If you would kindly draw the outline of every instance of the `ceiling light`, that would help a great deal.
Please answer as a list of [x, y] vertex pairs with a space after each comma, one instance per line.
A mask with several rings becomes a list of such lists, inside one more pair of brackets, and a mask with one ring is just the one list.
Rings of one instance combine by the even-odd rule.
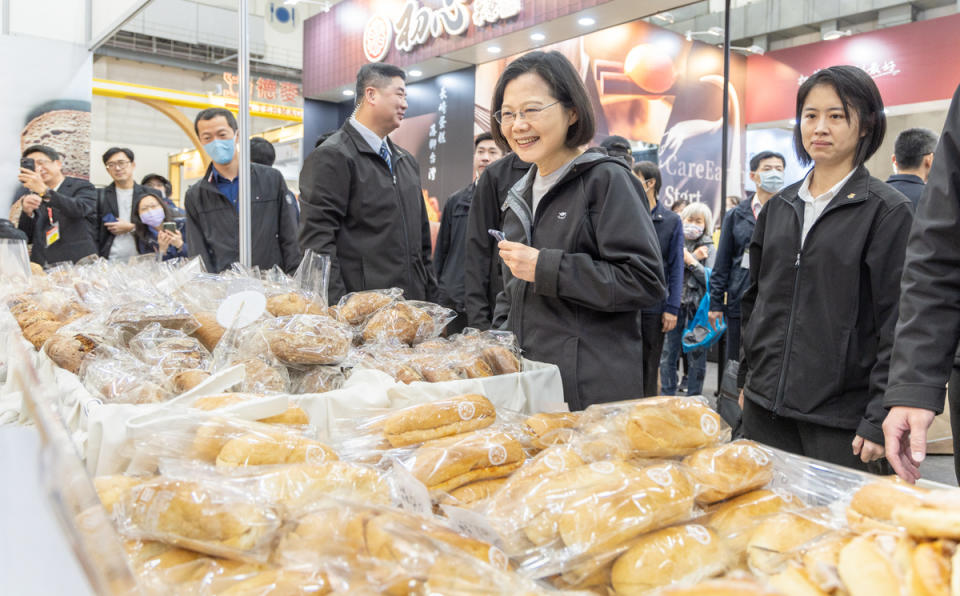
[[706, 33], [715, 36], [719, 37], [723, 37], [724, 33], [724, 28], [717, 26], [713, 26], [708, 29]]
[[722, 27], [714, 26], [705, 31], [697, 31], [687, 30], [685, 33], [685, 37], [687, 41], [692, 41], [693, 36], [698, 35], [708, 35], [716, 37], [724, 37], [724, 30]]
[[654, 15], [650, 18], [659, 21], [665, 24], [673, 24], [675, 21], [675, 17], [670, 12], [665, 12], [665, 13]]
[[501, 52], [502, 51], [500, 47], [498, 46], [488, 46], [487, 48], [487, 52], [497, 54]]
[[[730, 50], [742, 52], [746, 54], [751, 54], [762, 55], [765, 53], [765, 49], [761, 46], [755, 44], [748, 47], [734, 46], [730, 46]], [[717, 47], [722, 47], [723, 44], [717, 44]]]
[[421, 70], [413, 69], [414, 70], [409, 70], [408, 73], [411, 77], [419, 77], [423, 75], [422, 71]]
[[530, 39], [537, 42], [544, 41], [546, 38], [545, 34], [538, 32], [530, 34]]
[[592, 26], [596, 24], [596, 20], [591, 17], [582, 17], [578, 19], [578, 25], [586, 27]]
[[351, 89], [345, 89], [343, 90], [342, 91], [342, 95], [348, 97], [354, 96], [355, 92]]
[[825, 41], [834, 40], [843, 37], [852, 35], [852, 31], [848, 29], [846, 30], [838, 30], [834, 29], [822, 33], [822, 39]]

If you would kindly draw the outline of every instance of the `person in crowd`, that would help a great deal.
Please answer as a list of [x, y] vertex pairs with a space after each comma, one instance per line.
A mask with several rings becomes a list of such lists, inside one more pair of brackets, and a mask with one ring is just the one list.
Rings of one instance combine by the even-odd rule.
[[134, 203], [132, 219], [135, 226], [134, 236], [138, 254], [158, 253], [164, 261], [179, 257], [187, 258], [188, 252], [184, 237], [183, 229], [185, 225], [183, 221], [177, 221], [167, 205], [159, 198], [151, 194], [145, 194]]
[[[707, 289], [706, 268], [713, 268], [715, 253], [713, 241], [713, 216], [707, 204], [696, 202], [688, 205], [681, 214], [683, 235], [683, 283], [679, 312], [673, 329], [666, 334], [660, 361], [661, 394], [666, 395], [675, 395], [678, 389], [677, 374], [677, 363], [682, 351], [682, 340], [685, 327], [692, 320]], [[688, 360], [688, 383], [685, 391], [689, 395], [701, 395], [706, 369], [706, 349], [697, 349], [686, 353]]]
[[580, 148], [595, 136], [595, 116], [584, 85], [573, 65], [561, 53], [534, 51], [509, 63], [496, 84], [492, 104], [496, 125], [492, 132], [499, 145], [507, 144], [521, 159], [534, 167], [508, 191], [504, 204], [503, 232], [506, 238], [498, 246], [504, 265], [504, 290], [498, 297], [494, 325], [514, 332], [526, 357], [559, 365], [565, 400], [572, 410], [586, 409], [590, 404], [633, 398], [642, 384], [642, 346], [637, 318], [641, 308], [654, 305], [665, 297], [665, 284], [656, 236], [645, 199], [638, 194], [630, 171], [623, 160]]
[[867, 469], [867, 463], [883, 456], [883, 399], [896, 320], [899, 283], [912, 214], [908, 199], [870, 174], [863, 165], [881, 144], [887, 127], [881, 96], [871, 77], [859, 67], [833, 66], [816, 72], [800, 86], [796, 99], [794, 145], [801, 164], [814, 164], [804, 178], [780, 191], [761, 209], [749, 249], [750, 284], [742, 300], [743, 344], [738, 383], [742, 388], [742, 428], [746, 437], [787, 451], [854, 468]]
[[185, 215], [185, 211], [176, 205], [172, 198], [172, 185], [166, 178], [158, 174], [152, 173], [143, 177], [140, 184], [153, 189], [158, 192], [162, 200], [174, 217], [182, 219]]
[[741, 198], [736, 195], [729, 195], [726, 199], [726, 207], [725, 211], [728, 213], [736, 208], [741, 202]]
[[726, 360], [739, 360], [741, 329], [741, 299], [749, 284], [749, 246], [754, 230], [757, 216], [765, 203], [783, 187], [785, 159], [781, 154], [771, 151], [761, 151], [750, 159], [750, 178], [756, 186], [756, 192], [751, 200], [743, 202], [727, 214], [723, 222], [715, 264], [710, 282], [711, 308], [709, 316], [711, 324], [718, 325], [726, 316]]
[[[221, 108], [209, 108], [200, 112], [195, 119], [195, 131], [212, 161], [203, 178], [189, 188], [185, 196], [186, 224], [186, 240], [190, 257], [200, 255], [208, 271], [221, 272], [239, 260], [239, 226], [238, 203], [240, 169], [237, 148], [237, 122], [231, 111]], [[277, 266], [287, 273], [295, 272], [301, 258], [296, 239], [296, 213], [282, 175], [275, 169], [252, 162], [250, 176], [251, 241], [252, 264], [264, 270]]]
[[510, 188], [528, 172], [531, 166], [509, 150], [509, 146], [498, 142], [499, 147], [506, 152], [506, 156], [489, 165], [477, 180], [474, 196], [468, 216], [465, 245], [464, 276], [464, 299], [468, 326], [484, 330], [491, 328], [498, 294], [503, 290], [501, 263], [497, 246], [498, 242], [487, 230], [501, 230], [503, 212], [501, 208]]
[[406, 299], [431, 300], [436, 296], [436, 282], [430, 257], [432, 249], [429, 223], [420, 182], [419, 167], [415, 157], [392, 142], [387, 135], [399, 127], [407, 107], [404, 70], [382, 62], [361, 66], [356, 79], [357, 109], [338, 131], [307, 157], [300, 175], [302, 217], [299, 230], [300, 247], [331, 257], [329, 296], [333, 302], [348, 292], [394, 287], [402, 288]]
[[112, 147], [103, 154], [102, 161], [113, 182], [98, 192], [98, 219], [99, 223], [97, 236], [99, 256], [113, 260], [124, 260], [138, 254], [134, 233], [135, 227], [132, 216], [135, 203], [139, 202], [145, 194], [158, 194], [152, 189], [136, 183], [134, 178], [135, 162], [133, 151], [128, 148]]
[[632, 168], [634, 164], [634, 159], [631, 146], [628, 140], [624, 137], [617, 135], [607, 136], [599, 145], [606, 151], [609, 156], [622, 158], [627, 163], [628, 167]]
[[438, 303], [453, 309], [458, 313], [457, 319], [448, 324], [446, 329], [448, 334], [457, 333], [467, 325], [467, 318], [464, 297], [464, 280], [465, 242], [467, 222], [476, 189], [477, 180], [488, 165], [502, 157], [502, 152], [489, 132], [484, 132], [474, 138], [473, 171], [473, 180], [469, 185], [453, 194], [448, 200], [443, 211], [434, 254], [434, 261], [439, 288]]
[[892, 161], [895, 173], [886, 180], [887, 183], [905, 195], [916, 209], [931, 170], [935, 151], [937, 144], [937, 134], [927, 128], [911, 128], [903, 131], [898, 135], [895, 141]]
[[22, 157], [33, 160], [34, 169], [20, 167], [18, 179], [23, 186], [18, 192], [22, 210], [17, 226], [27, 234], [31, 246], [31, 260], [43, 266], [64, 261], [76, 262], [85, 257], [97, 254], [97, 190], [88, 181], [62, 175], [62, 158], [54, 149], [41, 145], [33, 145], [23, 150]]
[[681, 198], [677, 198], [670, 206], [670, 210], [676, 214], [680, 215], [683, 211], [689, 204], [688, 200]]
[[659, 394], [658, 386], [659, 370], [665, 334], [676, 328], [683, 289], [684, 267], [684, 244], [683, 225], [680, 216], [665, 208], [657, 199], [662, 183], [661, 175], [658, 167], [650, 161], [643, 161], [636, 164], [633, 169], [635, 175], [640, 182], [643, 194], [646, 198], [659, 244], [667, 288], [667, 299], [652, 307], [646, 307], [641, 311], [640, 322], [643, 352], [642, 368], [643, 380], [643, 395], [647, 397]]
[[[276, 160], [276, 152], [273, 144], [263, 137], [252, 137], [250, 140], [250, 158], [252, 163], [260, 164], [269, 167], [273, 167]], [[295, 207], [297, 220], [299, 222], [300, 211], [299, 208], [299, 201], [292, 191], [287, 188], [287, 200]]]
[[[944, 386], [949, 380], [947, 393], [953, 437], [960, 437], [960, 358], [955, 358], [960, 337], [960, 310], [956, 307], [960, 293], [960, 245], [957, 240], [960, 229], [960, 182], [956, 168], [960, 161], [960, 85], [952, 99], [924, 192], [908, 241], [900, 294], [899, 315], [891, 360], [889, 382], [883, 404], [889, 411], [883, 423], [886, 457], [901, 478], [913, 483], [920, 478], [918, 467], [926, 456], [926, 431], [944, 407]], [[955, 473], [960, 481], [960, 449], [954, 448]]]

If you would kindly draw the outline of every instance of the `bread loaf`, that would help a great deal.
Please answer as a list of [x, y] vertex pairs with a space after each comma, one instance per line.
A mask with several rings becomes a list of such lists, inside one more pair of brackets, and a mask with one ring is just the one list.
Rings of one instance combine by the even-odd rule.
[[79, 375], [80, 367], [86, 354], [90, 353], [97, 345], [86, 336], [77, 334], [73, 336], [59, 335], [51, 336], [43, 349], [55, 364], [66, 370]]
[[626, 432], [635, 454], [641, 457], [671, 457], [685, 455], [702, 448], [722, 444], [730, 438], [730, 428], [716, 412], [700, 401], [689, 397], [646, 398], [633, 407], [626, 424]]
[[468, 394], [448, 399], [413, 406], [399, 411], [389, 416], [384, 422], [383, 430], [384, 436], [394, 448], [421, 443], [425, 441], [485, 428], [493, 423], [496, 415], [494, 407], [484, 396], [476, 394]]
[[741, 579], [717, 579], [704, 581], [692, 586], [684, 586], [664, 589], [660, 594], [664, 596], [784, 596], [777, 591], [766, 588], [754, 579]]
[[295, 434], [257, 432], [247, 434], [230, 440], [225, 443], [216, 458], [216, 466], [221, 467], [249, 466], [294, 463], [318, 463], [339, 459], [332, 449], [321, 443]]
[[274, 392], [285, 392], [287, 385], [287, 380], [282, 372], [258, 358], [247, 358], [234, 363], [244, 366], [244, 379], [241, 389], [247, 393]]
[[495, 374], [499, 375], [516, 373], [521, 371], [521, 362], [514, 352], [507, 347], [506, 346], [488, 346], [482, 349], [481, 353], [483, 357], [491, 367]]
[[779, 591], [784, 596], [828, 596], [829, 593], [821, 589], [808, 574], [804, 569], [792, 563], [783, 571], [770, 577], [768, 581], [772, 587]]
[[308, 507], [313, 503], [326, 496], [338, 497], [373, 504], [390, 504], [390, 487], [375, 468], [347, 462], [333, 460], [320, 463], [306, 463], [287, 465], [258, 476], [258, 493], [264, 497], [267, 502], [275, 503], [289, 510], [298, 511]]
[[338, 311], [341, 320], [352, 325], [357, 325], [361, 323], [374, 313], [392, 303], [395, 299], [391, 294], [387, 293], [372, 291], [353, 293], [341, 300]]
[[503, 485], [506, 481], [505, 477], [496, 479], [482, 480], [465, 485], [450, 491], [450, 496], [454, 503], [468, 506], [490, 497], [496, 493]]
[[428, 313], [421, 309], [404, 302], [398, 302], [379, 311], [371, 317], [364, 328], [363, 335], [363, 343], [398, 341], [411, 345], [425, 339], [427, 335], [433, 331], [433, 320]]
[[275, 319], [265, 329], [265, 334], [271, 350], [281, 361], [292, 364], [339, 364], [346, 356], [352, 344], [352, 331], [343, 324], [329, 317], [317, 315], [293, 315]]
[[210, 312], [201, 312], [194, 315], [200, 326], [191, 334], [197, 338], [206, 349], [212, 352], [226, 331], [217, 321], [215, 314]]
[[569, 412], [558, 412], [556, 413], [538, 413], [527, 418], [524, 422], [524, 430], [529, 435], [534, 446], [539, 449], [543, 449], [551, 445], [568, 443], [575, 433], [571, 429], [577, 424], [578, 414]]
[[695, 524], [672, 527], [653, 532], [640, 538], [622, 555], [617, 559], [612, 568], [611, 581], [617, 595], [644, 594], [651, 590], [683, 580], [696, 581], [722, 573], [727, 568], [728, 554], [719, 537], [709, 529]]
[[766, 449], [751, 441], [742, 440], [720, 446], [702, 449], [686, 457], [682, 462], [687, 466], [693, 478], [699, 485], [697, 501], [700, 505], [713, 503], [765, 486], [772, 478], [772, 462]]
[[108, 475], [106, 476], [99, 476], [94, 478], [94, 485], [101, 502], [108, 513], [112, 513], [114, 506], [126, 498], [127, 494], [131, 488], [145, 481], [144, 479], [131, 476], [119, 475]]
[[272, 296], [266, 300], [266, 310], [275, 317], [280, 317], [298, 314], [310, 314], [330, 316], [329, 310], [322, 305], [309, 300], [303, 295], [297, 292], [291, 292]]
[[[909, 591], [912, 596], [936, 596], [952, 594], [951, 589], [951, 568], [950, 551], [955, 550], [955, 545], [951, 544], [947, 546], [942, 541], [919, 543], [912, 553], [910, 562], [911, 566], [909, 575], [910, 581]], [[953, 590], [960, 590], [960, 586], [956, 586]]]
[[847, 509], [847, 518], [848, 524], [852, 529], [862, 532], [872, 530], [895, 531], [896, 527], [892, 520], [894, 508], [901, 505], [920, 505], [923, 498], [929, 491], [922, 488], [910, 485], [897, 479], [885, 479], [872, 482], [862, 487], [855, 492]]
[[767, 575], [771, 575], [782, 570], [786, 561], [785, 554], [790, 553], [819, 536], [826, 534], [831, 528], [821, 523], [795, 513], [787, 512], [769, 517], [756, 526], [750, 536], [747, 547], [748, 563], [753, 571]]
[[210, 377], [210, 373], [204, 370], [192, 369], [182, 370], [173, 375], [170, 381], [175, 393], [182, 393], [192, 389]]
[[900, 580], [892, 562], [871, 539], [865, 536], [860, 536], [850, 541], [839, 553], [838, 572], [848, 593], [852, 596], [897, 596], [901, 595]]
[[411, 473], [432, 491], [446, 492], [477, 480], [505, 477], [522, 465], [524, 457], [522, 446], [508, 434], [495, 431], [476, 431], [470, 433], [430, 441], [424, 444], [415, 452], [411, 467]]

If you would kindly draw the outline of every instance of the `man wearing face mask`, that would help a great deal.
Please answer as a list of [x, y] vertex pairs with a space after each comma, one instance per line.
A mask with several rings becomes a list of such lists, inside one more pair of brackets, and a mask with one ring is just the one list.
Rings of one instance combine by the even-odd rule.
[[716, 324], [727, 316], [726, 359], [739, 360], [741, 322], [740, 301], [749, 284], [749, 255], [748, 250], [758, 215], [763, 205], [784, 186], [785, 159], [780, 153], [764, 151], [755, 155], [750, 161], [750, 179], [756, 184], [756, 193], [751, 201], [743, 201], [724, 218], [715, 264], [710, 281], [711, 309], [709, 317], [712, 324]]
[[[188, 189], [185, 198], [187, 244], [190, 256], [201, 256], [208, 271], [221, 272], [239, 260], [239, 157], [237, 153], [237, 123], [233, 114], [224, 108], [209, 108], [200, 112], [195, 119], [195, 131], [212, 161], [203, 178]], [[272, 168], [251, 162], [250, 203], [251, 217], [252, 265], [264, 270], [277, 265], [285, 272], [292, 273], [298, 266], [301, 258], [296, 237], [297, 220], [295, 207], [288, 198], [287, 187], [280, 172]]]

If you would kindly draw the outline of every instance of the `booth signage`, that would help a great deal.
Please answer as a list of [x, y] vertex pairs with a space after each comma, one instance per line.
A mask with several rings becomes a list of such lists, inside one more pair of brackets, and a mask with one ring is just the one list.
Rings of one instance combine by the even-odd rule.
[[522, 8], [522, 0], [474, 0], [472, 16], [469, 5], [470, 0], [442, 0], [442, 7], [432, 8], [421, 5], [417, 0], [407, 0], [399, 17], [394, 21], [382, 13], [377, 13], [369, 19], [365, 27], [362, 42], [364, 55], [369, 62], [378, 62], [386, 57], [392, 39], [397, 50], [408, 53], [431, 40], [447, 35], [452, 36], [465, 34], [472, 20], [475, 26], [480, 27], [519, 15]]

